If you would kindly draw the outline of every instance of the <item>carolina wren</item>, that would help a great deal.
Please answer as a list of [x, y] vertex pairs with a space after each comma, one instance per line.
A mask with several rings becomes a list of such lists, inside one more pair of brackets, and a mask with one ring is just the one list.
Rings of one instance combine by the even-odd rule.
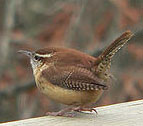
[[102, 94], [104, 90], [108, 89], [107, 81], [111, 78], [110, 77], [109, 69], [111, 65], [111, 60], [112, 58], [119, 49], [124, 46], [124, 45], [133, 35], [130, 31], [126, 31], [118, 38], [112, 43], [110, 45], [107, 49], [96, 58], [89, 55], [73, 49], [62, 48], [50, 47], [33, 52], [22, 50], [18, 51], [26, 55], [30, 58], [30, 61], [33, 69], [33, 73], [35, 78], [36, 84], [39, 90], [50, 98], [60, 103], [64, 104], [69, 105], [68, 107], [58, 112], [49, 112], [46, 114], [57, 116], [61, 115], [65, 115], [70, 111], [90, 111], [94, 110], [95, 111], [92, 107], [89, 107], [91, 104], [96, 102]]

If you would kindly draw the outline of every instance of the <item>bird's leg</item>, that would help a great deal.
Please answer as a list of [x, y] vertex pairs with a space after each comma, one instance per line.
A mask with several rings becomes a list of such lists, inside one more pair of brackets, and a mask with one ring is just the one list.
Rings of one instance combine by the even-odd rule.
[[92, 112], [93, 111], [97, 113], [95, 114], [98, 114], [95, 108], [86, 107], [82, 107], [80, 106], [76, 108], [74, 108], [74, 111], [78, 111], [79, 112], [84, 111], [88, 111]]
[[53, 116], [60, 116], [73, 117], [74, 115], [74, 113], [67, 113], [69, 112], [73, 110], [74, 110], [75, 106], [70, 106], [68, 107], [67, 107], [57, 112], [47, 112], [46, 115]]

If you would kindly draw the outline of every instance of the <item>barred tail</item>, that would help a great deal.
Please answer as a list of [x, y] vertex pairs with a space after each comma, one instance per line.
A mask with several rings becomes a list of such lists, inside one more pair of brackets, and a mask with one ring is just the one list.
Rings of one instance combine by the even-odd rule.
[[105, 72], [110, 68], [111, 62], [112, 57], [122, 48], [133, 35], [134, 34], [130, 31], [127, 31], [125, 32], [119, 37], [109, 45], [107, 49], [101, 53], [101, 54], [98, 58], [98, 63], [96, 71], [97, 69], [97, 72], [103, 73], [101, 72]]

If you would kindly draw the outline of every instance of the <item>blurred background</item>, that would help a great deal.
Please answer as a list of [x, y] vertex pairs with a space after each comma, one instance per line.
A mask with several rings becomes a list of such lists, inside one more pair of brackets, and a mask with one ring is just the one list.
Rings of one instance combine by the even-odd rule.
[[26, 56], [18, 54], [17, 51], [21, 49], [32, 50], [36, 50], [40, 48], [44, 48], [50, 46], [57, 46], [73, 48], [87, 53], [94, 56], [98, 56], [103, 50], [108, 45], [125, 31], [129, 29], [135, 33], [135, 35], [123, 49], [113, 58], [111, 71], [115, 78], [112, 83], [110, 90], [106, 91], [96, 105], [99, 106], [136, 100], [143, 98], [143, 0], [0, 0], [0, 122], [23, 119], [27, 118], [40, 116], [44, 115], [46, 111], [58, 111], [62, 106], [62, 105], [55, 103], [39, 92], [35, 86], [34, 77], [33, 79], [32, 70], [28, 59]]

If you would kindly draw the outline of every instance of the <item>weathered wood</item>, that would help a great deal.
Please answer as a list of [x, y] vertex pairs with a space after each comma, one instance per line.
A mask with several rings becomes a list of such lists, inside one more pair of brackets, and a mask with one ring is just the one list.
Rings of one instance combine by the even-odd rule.
[[34, 118], [23, 120], [11, 122], [0, 124], [0, 126], [143, 126], [143, 100], [140, 100], [136, 101], [124, 103], [112, 105], [102, 107], [98, 107], [96, 110], [98, 111], [98, 114], [94, 113], [81, 113], [77, 115], [78, 116], [72, 118], [68, 117], [53, 117], [49, 116]]

